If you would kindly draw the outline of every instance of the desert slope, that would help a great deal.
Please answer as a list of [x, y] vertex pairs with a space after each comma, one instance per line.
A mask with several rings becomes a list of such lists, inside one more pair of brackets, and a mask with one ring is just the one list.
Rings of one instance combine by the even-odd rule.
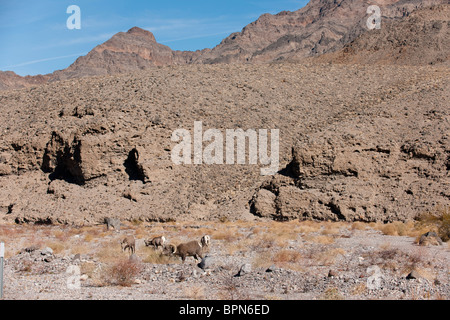
[[[3, 219], [19, 222], [34, 222], [87, 224], [98, 223], [106, 216], [115, 216], [125, 220], [163, 221], [193, 219], [206, 220], [222, 218], [243, 219], [255, 215], [278, 219], [309, 218], [339, 220], [385, 221], [410, 219], [421, 213], [449, 205], [449, 111], [447, 105], [449, 90], [449, 67], [339, 66], [280, 63], [260, 65], [204, 65], [170, 66], [129, 74], [60, 81], [30, 89], [1, 92], [0, 100], [2, 106], [0, 134], [0, 213]], [[205, 129], [280, 129], [280, 172], [273, 177], [262, 177], [258, 165], [175, 165], [171, 159], [171, 151], [176, 144], [170, 140], [174, 130], [183, 128], [192, 132], [195, 121], [202, 121]]]
[[333, 53], [322, 55], [316, 59], [321, 62], [346, 63], [413, 65], [435, 64], [445, 62], [449, 60], [450, 45], [450, 5], [434, 6], [414, 11], [409, 16], [402, 20], [385, 22], [380, 30], [367, 31], [349, 43], [345, 45], [343, 49]]

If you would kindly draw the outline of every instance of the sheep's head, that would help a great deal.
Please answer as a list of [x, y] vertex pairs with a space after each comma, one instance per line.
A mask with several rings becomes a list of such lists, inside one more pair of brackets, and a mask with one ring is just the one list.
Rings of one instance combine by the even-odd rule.
[[175, 254], [176, 250], [176, 247], [174, 245], [170, 244], [165, 246], [164, 245], [163, 253], [167, 255], [171, 255]]
[[204, 235], [201, 239], [201, 245], [202, 247], [209, 246], [210, 242], [210, 236], [208, 235]]

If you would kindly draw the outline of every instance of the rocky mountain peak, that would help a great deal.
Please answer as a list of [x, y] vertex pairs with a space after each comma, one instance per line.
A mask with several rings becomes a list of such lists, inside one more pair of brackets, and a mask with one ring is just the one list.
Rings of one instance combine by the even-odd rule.
[[143, 29], [135, 26], [127, 31], [126, 33], [129, 35], [138, 36], [140, 36], [148, 38], [148, 41], [155, 42], [156, 42], [155, 36], [154, 36], [152, 32]]

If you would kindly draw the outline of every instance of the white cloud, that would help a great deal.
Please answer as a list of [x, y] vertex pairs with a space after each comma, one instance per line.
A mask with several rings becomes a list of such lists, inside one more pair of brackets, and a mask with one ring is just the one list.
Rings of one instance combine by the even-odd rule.
[[73, 54], [69, 55], [61, 56], [54, 57], [41, 59], [29, 61], [21, 63], [14, 65], [7, 66], [2, 68], [2, 70], [7, 70], [11, 68], [19, 67], [29, 65], [43, 62], [56, 60], [68, 58], [72, 57], [85, 55], [87, 53], [76, 53], [78, 54]]

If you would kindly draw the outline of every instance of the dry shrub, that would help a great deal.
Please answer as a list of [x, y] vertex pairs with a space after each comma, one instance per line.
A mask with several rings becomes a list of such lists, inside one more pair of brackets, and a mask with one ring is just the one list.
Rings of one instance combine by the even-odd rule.
[[58, 254], [64, 251], [65, 249], [65, 244], [57, 241], [51, 241], [53, 242], [46, 243], [46, 246], [51, 248], [55, 254]]
[[128, 259], [123, 259], [113, 264], [107, 269], [103, 279], [107, 284], [128, 287], [132, 285], [136, 276], [141, 272], [143, 267], [139, 262], [135, 262]]
[[222, 286], [219, 291], [217, 299], [222, 300], [249, 300], [250, 296], [244, 287], [239, 286], [236, 279], [233, 277], [224, 277], [222, 280]]
[[310, 241], [315, 243], [324, 244], [333, 244], [335, 241], [333, 237], [324, 235], [314, 236], [310, 236], [305, 237], [305, 240]]
[[252, 235], [255, 236], [262, 234], [264, 232], [266, 232], [267, 228], [260, 226], [256, 226], [251, 228]]
[[276, 245], [277, 239], [275, 235], [270, 233], [267, 233], [260, 235], [260, 237], [253, 239], [252, 238], [249, 244], [249, 248], [253, 251], [260, 251], [272, 248]]
[[192, 286], [184, 288], [184, 295], [187, 299], [196, 300], [205, 300], [205, 291], [203, 286], [197, 285], [193, 285], [195, 286]]
[[89, 242], [93, 241], [94, 240], [103, 238], [106, 234], [103, 232], [103, 228], [100, 228], [96, 226], [92, 227], [84, 226], [86, 227], [81, 227], [78, 234], [81, 236], [84, 235], [84, 241]]
[[326, 290], [325, 290], [321, 296], [320, 297], [321, 300], [344, 300], [344, 296], [339, 292], [338, 288], [330, 288]]
[[84, 244], [77, 244], [70, 246], [70, 253], [73, 254], [86, 254], [90, 252], [91, 250], [91, 249], [88, 245]]
[[237, 240], [242, 236], [236, 227], [229, 227], [225, 228], [221, 226], [219, 230], [212, 230], [210, 236], [216, 240], [223, 240], [229, 242], [233, 242]]
[[378, 265], [380, 268], [385, 269], [395, 270], [399, 268], [402, 264], [402, 263], [406, 261], [406, 255], [402, 251], [397, 248], [392, 248], [390, 243], [383, 243], [380, 247], [380, 249], [370, 253], [364, 256], [368, 265]]
[[264, 251], [266, 252], [261, 252], [254, 257], [256, 258], [253, 258], [252, 265], [255, 268], [267, 268], [271, 266], [272, 264], [272, 255], [268, 252]]
[[368, 227], [370, 226], [366, 223], [358, 221], [351, 223], [351, 229], [354, 230], [364, 230]]
[[392, 248], [389, 243], [380, 246], [380, 249], [371, 253], [366, 256], [368, 265], [377, 265], [385, 269], [396, 270], [408, 273], [414, 269], [422, 265], [427, 261], [428, 261], [426, 249], [422, 247], [417, 248], [414, 252], [410, 253], [403, 252], [403, 251], [397, 248]]
[[[240, 241], [232, 243], [227, 245], [225, 249], [226, 249], [227, 254], [232, 255], [233, 255], [238, 251], [247, 251], [250, 246], [253, 242], [249, 239], [245, 239]], [[209, 252], [209, 249], [207, 249], [204, 251], [208, 250]]]
[[89, 261], [85, 261], [80, 264], [80, 270], [81, 274], [85, 274], [92, 278], [94, 277], [97, 266], [94, 262]]
[[120, 248], [119, 241], [117, 241], [114, 243], [108, 242], [102, 243], [96, 251], [95, 253], [99, 261], [107, 263], [117, 261], [117, 260], [125, 257], [126, 253], [122, 252], [122, 249]]
[[322, 230], [319, 232], [323, 235], [336, 235], [340, 233], [342, 228], [346, 228], [348, 225], [342, 222], [324, 222], [323, 225]]
[[397, 236], [416, 236], [418, 231], [417, 230], [414, 222], [412, 221], [404, 222], [394, 221], [396, 222], [386, 223], [387, 224], [379, 223], [373, 223], [369, 225], [373, 228], [373, 229], [381, 231], [384, 235]]
[[442, 241], [446, 242], [450, 240], [450, 207], [444, 207], [446, 208], [441, 208], [437, 210], [433, 213], [428, 212], [423, 214], [419, 217], [419, 225], [424, 228], [429, 229], [426, 231], [435, 231], [442, 240]]
[[148, 234], [148, 232], [146, 229], [141, 226], [140, 226], [134, 229], [134, 236], [137, 238], [146, 238]]
[[289, 240], [297, 240], [301, 232], [299, 231], [298, 226], [298, 221], [290, 221], [288, 222], [273, 222], [268, 228], [265, 234], [269, 234], [270, 236], [277, 246], [284, 247]]
[[145, 247], [140, 249], [140, 254], [144, 256], [143, 262], [147, 263], [156, 264], [169, 264], [180, 263], [180, 260], [175, 257], [176, 256], [167, 255], [163, 254], [160, 250], [156, 250], [151, 247]]
[[64, 230], [55, 230], [53, 234], [53, 235], [57, 240], [62, 241], [68, 241], [70, 237], [70, 233], [66, 231], [68, 230], [67, 229], [62, 229]]
[[274, 263], [297, 263], [301, 258], [302, 257], [300, 253], [296, 251], [292, 250], [281, 250], [276, 253], [272, 259]]
[[325, 251], [316, 252], [312, 257], [317, 261], [319, 265], [328, 266], [334, 264], [336, 260], [339, 255], [343, 255], [346, 253], [344, 249], [340, 248], [331, 248], [333, 249], [323, 250]]
[[4, 226], [0, 226], [0, 241], [3, 242], [7, 242], [12, 238], [20, 236], [22, 232], [13, 226], [12, 226], [2, 225]]
[[312, 221], [308, 221], [310, 220], [306, 221], [303, 221], [299, 222], [299, 226], [295, 229], [300, 233], [302, 233], [309, 234], [307, 233], [317, 232], [321, 229], [321, 225], [320, 222]]
[[353, 296], [354, 295], [362, 295], [367, 291], [367, 287], [365, 282], [361, 282], [353, 287], [351, 292]]

